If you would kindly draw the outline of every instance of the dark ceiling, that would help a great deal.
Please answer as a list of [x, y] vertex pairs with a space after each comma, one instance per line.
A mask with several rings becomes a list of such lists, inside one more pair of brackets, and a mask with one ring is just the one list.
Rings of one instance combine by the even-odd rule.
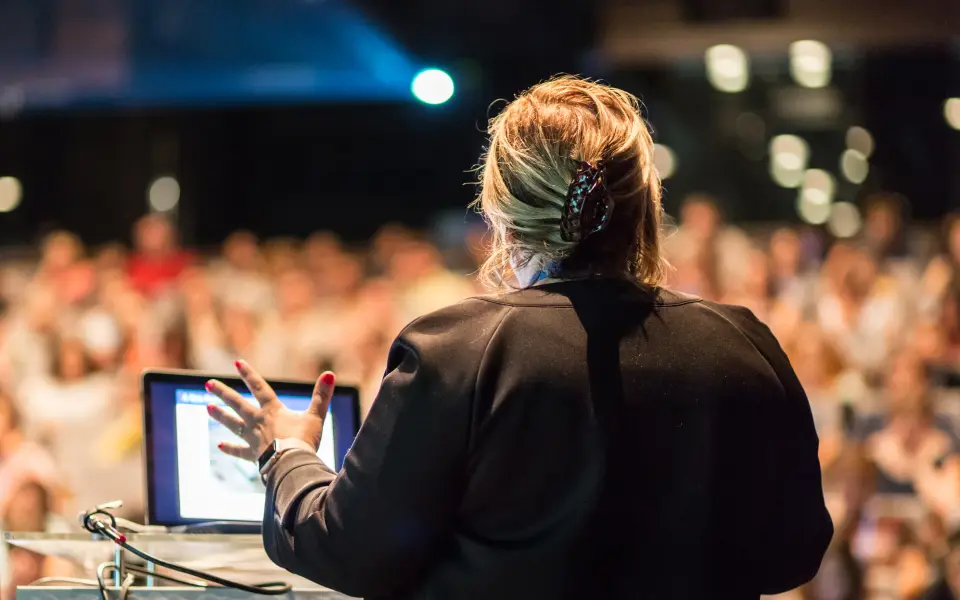
[[[918, 0], [909, 4], [920, 17], [903, 24], [910, 37], [868, 36], [869, 31], [890, 31], [891, 17], [861, 10], [859, 29], [845, 26], [863, 0], [844, 8], [825, 0], [791, 0], [788, 11], [764, 0], [724, 3], [726, 13], [716, 14], [716, 3], [663, 1], [595, 3], [573, 2], [378, 0], [290, 0], [289, 11], [328, 11], [337, 6], [357, 9], [381, 41], [414, 64], [442, 66], [450, 71], [459, 87], [453, 101], [438, 108], [417, 104], [410, 97], [357, 99], [255, 98], [242, 102], [181, 102], [4, 113], [4, 86], [12, 82], [0, 77], [0, 173], [15, 175], [23, 182], [24, 202], [15, 212], [0, 216], [0, 236], [9, 242], [27, 242], [45, 228], [65, 225], [95, 243], [126, 236], [130, 223], [146, 209], [145, 190], [155, 176], [173, 174], [182, 187], [180, 218], [188, 241], [212, 244], [237, 227], [253, 227], [265, 235], [302, 234], [329, 227], [349, 237], [361, 238], [389, 219], [425, 225], [439, 209], [463, 215], [473, 192], [470, 172], [483, 144], [482, 132], [490, 104], [554, 73], [574, 71], [605, 78], [642, 96], [659, 140], [675, 148], [679, 163], [677, 175], [666, 182], [668, 207], [673, 209], [687, 192], [704, 189], [720, 197], [734, 218], [795, 219], [792, 192], [772, 185], [764, 161], [747, 157], [729, 131], [740, 114], [753, 113], [764, 121], [767, 135], [798, 131], [812, 143], [813, 162], [835, 170], [845, 128], [855, 123], [870, 128], [878, 142], [871, 177], [861, 188], [841, 190], [852, 201], [873, 189], [892, 189], [910, 197], [918, 217], [931, 218], [960, 203], [959, 137], [943, 123], [942, 99], [960, 93], [960, 61], [954, 44], [942, 34], [957, 10], [942, 0]], [[833, 117], [813, 124], [785, 116], [779, 100], [796, 90], [787, 75], [785, 47], [799, 32], [817, 32], [851, 32], [828, 40], [834, 50]], [[742, 43], [755, 60], [756, 75], [742, 95], [712, 91], [704, 76], [703, 49], [716, 42]], [[98, 59], [115, 55], [115, 50], [151, 47], [140, 25], [112, 37], [103, 33]], [[73, 20], [45, 25], [55, 48], [86, 48]], [[84, 17], [80, 31], [114, 31], [101, 20], [127, 4], [118, 0], [100, 0], [101, 19]], [[21, 0], [69, 18], [68, 0]], [[262, 10], [277, 0], [238, 0], [232, 7]], [[15, 52], [9, 40], [0, 42], [0, 72]], [[946, 20], [923, 36], [923, 23], [941, 10]], [[333, 64], [320, 52], [310, 60], [321, 69]], [[183, 8], [193, 3], [170, 0], [166, 5]], [[17, 33], [21, 42], [46, 38]], [[39, 41], [30, 58], [45, 55]], [[287, 50], [304, 52], [302, 43]]]

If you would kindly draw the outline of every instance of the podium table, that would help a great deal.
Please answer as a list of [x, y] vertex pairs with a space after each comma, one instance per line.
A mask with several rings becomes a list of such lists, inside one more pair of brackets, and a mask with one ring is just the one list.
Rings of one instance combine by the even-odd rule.
[[[259, 535], [132, 533], [127, 535], [128, 544], [156, 558], [246, 584], [268, 581], [283, 581], [294, 588], [292, 593], [280, 597], [308, 600], [338, 600], [350, 597], [326, 589], [277, 567], [267, 557]], [[127, 562], [156, 573], [153, 563], [146, 563], [102, 536], [86, 533], [26, 533], [4, 532], [3, 539], [8, 544], [42, 555], [66, 560], [78, 566], [84, 577], [93, 579], [99, 565], [108, 561], [118, 567], [106, 582], [113, 590], [120, 585]], [[144, 587], [130, 587], [128, 600], [190, 600], [205, 599], [242, 600], [267, 597], [224, 587], [196, 588], [167, 583], [158, 577], [146, 576]], [[24, 586], [17, 589], [17, 600], [100, 600], [98, 587], [49, 584], [51, 585]], [[171, 572], [175, 577], [191, 579], [188, 575]]]

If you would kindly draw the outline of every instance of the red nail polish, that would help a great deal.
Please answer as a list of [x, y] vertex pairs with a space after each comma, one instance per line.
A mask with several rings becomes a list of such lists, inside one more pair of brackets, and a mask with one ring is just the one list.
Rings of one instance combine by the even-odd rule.
[[209, 381], [205, 383], [205, 388], [208, 392], [212, 392], [214, 389], [214, 385], [212, 381]]
[[243, 365], [241, 361], [240, 360], [236, 360], [235, 362], [235, 366], [237, 370], [242, 372], [243, 370]]
[[220, 449], [222, 450], [224, 446], [224, 444], [225, 443], [221, 442], [217, 444], [218, 449]]
[[335, 381], [335, 377], [333, 373], [326, 372], [321, 377], [321, 381], [326, 385], [333, 385]]
[[215, 411], [214, 406], [212, 405], [207, 405], [207, 411], [210, 416], [214, 415]]

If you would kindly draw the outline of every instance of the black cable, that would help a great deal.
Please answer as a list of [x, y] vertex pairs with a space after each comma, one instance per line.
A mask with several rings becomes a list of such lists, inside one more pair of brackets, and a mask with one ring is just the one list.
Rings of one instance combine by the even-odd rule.
[[[110, 505], [101, 505], [82, 515], [82, 523], [84, 528], [91, 533], [103, 535], [124, 549], [150, 563], [225, 587], [236, 589], [250, 593], [262, 595], [284, 595], [292, 590], [292, 586], [284, 582], [267, 582], [250, 585], [237, 582], [156, 558], [128, 544], [125, 536], [117, 530], [115, 517], [105, 509]], [[107, 568], [117, 568], [111, 563], [105, 563], [98, 567], [97, 578], [102, 600], [109, 600], [106, 595], [106, 590], [103, 580], [103, 571]], [[151, 572], [150, 575], [167, 578]], [[97, 516], [104, 516], [107, 522]]]
[[118, 545], [145, 560], [159, 566], [186, 574], [225, 587], [237, 589], [251, 593], [266, 595], [284, 595], [292, 590], [291, 586], [283, 581], [267, 582], [251, 585], [241, 583], [223, 578], [207, 573], [165, 561], [151, 556], [131, 546], [125, 541], [114, 540]]

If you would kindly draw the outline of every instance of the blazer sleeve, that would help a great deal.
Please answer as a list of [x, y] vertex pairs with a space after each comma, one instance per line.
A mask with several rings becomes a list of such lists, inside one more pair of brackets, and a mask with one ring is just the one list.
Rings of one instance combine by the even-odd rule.
[[408, 327], [392, 345], [381, 389], [338, 475], [334, 473], [315, 456], [303, 450], [284, 453], [266, 474], [267, 500], [265, 507], [263, 537], [268, 556], [279, 566], [322, 585], [352, 596], [377, 596], [391, 594], [413, 585], [428, 565], [438, 543], [450, 529], [465, 480], [470, 408], [479, 364], [487, 342], [495, 329], [486, 318], [468, 318], [462, 309], [424, 318]]
[[818, 453], [819, 442], [807, 396], [787, 357], [772, 332], [747, 309], [740, 307], [731, 307], [738, 325], [776, 373], [786, 394], [786, 401], [776, 410], [771, 439], [778, 440], [774, 449], [777, 467], [772, 488], [768, 517], [760, 533], [757, 575], [762, 594], [777, 594], [796, 588], [810, 581], [816, 575], [834, 533], [833, 524], [825, 504]]

